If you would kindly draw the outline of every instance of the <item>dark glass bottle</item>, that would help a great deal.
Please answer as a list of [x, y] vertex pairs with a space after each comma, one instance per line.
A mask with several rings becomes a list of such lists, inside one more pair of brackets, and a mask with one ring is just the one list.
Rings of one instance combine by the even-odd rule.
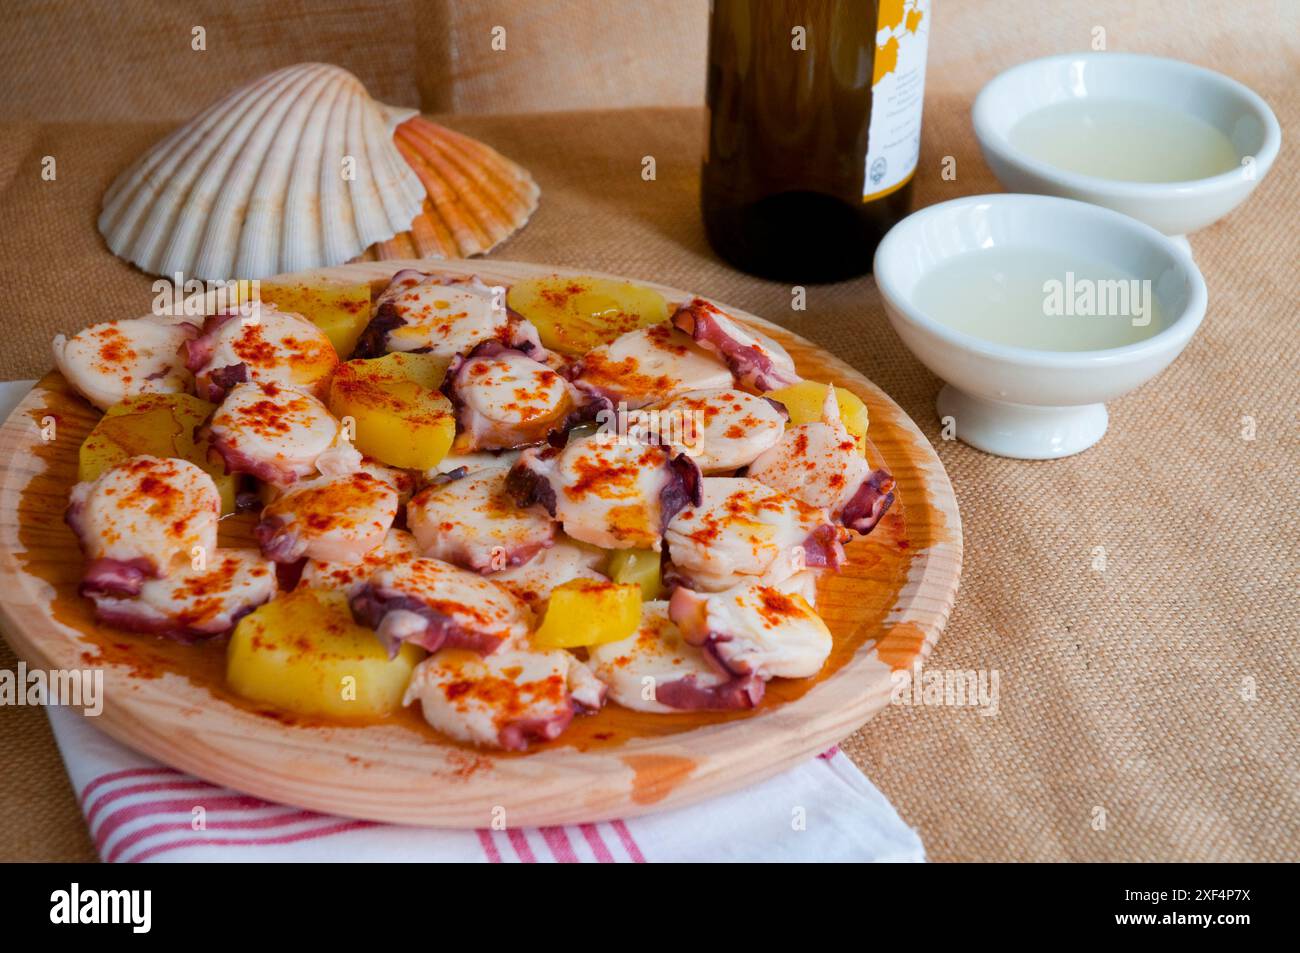
[[744, 271], [784, 282], [836, 281], [869, 272], [874, 249], [887, 230], [909, 211], [912, 177], [918, 153], [930, 0], [714, 0], [711, 15], [706, 99], [709, 117], [701, 190], [703, 216], [709, 240], [720, 256]]

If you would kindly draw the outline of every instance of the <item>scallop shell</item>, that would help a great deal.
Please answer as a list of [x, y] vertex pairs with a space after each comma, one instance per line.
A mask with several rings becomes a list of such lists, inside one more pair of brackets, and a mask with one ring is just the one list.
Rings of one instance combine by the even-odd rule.
[[398, 124], [394, 136], [396, 147], [418, 176], [427, 194], [421, 213], [404, 232], [370, 247], [360, 259], [371, 260], [429, 257], [463, 258], [488, 252], [524, 225], [538, 205], [540, 189], [527, 171], [488, 146], [417, 115]]
[[393, 129], [414, 111], [390, 109], [372, 99], [357, 77], [335, 65], [309, 63], [283, 68], [231, 93], [148, 151], [115, 181], [106, 194], [98, 225], [111, 250], [147, 272], [203, 279], [255, 278], [348, 262], [370, 246], [409, 229], [426, 200], [425, 187], [394, 144]]

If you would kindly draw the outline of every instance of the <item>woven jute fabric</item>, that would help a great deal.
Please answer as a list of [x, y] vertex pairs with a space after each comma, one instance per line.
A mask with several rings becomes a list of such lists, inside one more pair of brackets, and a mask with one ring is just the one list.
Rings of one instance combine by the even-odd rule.
[[[697, 196], [703, 113], [697, 108], [643, 108], [509, 115], [538, 105], [532, 89], [569, 81], [556, 56], [601, 57], [597, 99], [553, 98], [562, 108], [637, 104], [644, 93], [632, 69], [623, 98], [611, 92], [610, 63], [644, 64], [648, 40], [633, 27], [579, 16], [510, 19], [508, 42], [533, 65], [514, 63], [516, 96], [489, 59], [464, 52], [444, 85], [431, 81], [428, 63], [411, 65], [432, 27], [406, 4], [330, 4], [317, 19], [248, 10], [220, 21], [240, 35], [238, 66], [192, 90], [162, 83], [136, 52], [121, 71], [110, 62], [84, 63], [110, 39], [45, 34], [64, 6], [32, 3], [0, 43], [0, 76], [23, 78], [14, 58], [44, 55], [46, 68], [0, 111], [0, 277], [4, 303], [0, 376], [35, 378], [50, 368], [49, 341], [54, 332], [149, 310], [151, 278], [109, 255], [94, 227], [100, 197], [113, 176], [152, 142], [236, 78], [302, 59], [339, 59], [390, 99], [460, 111], [439, 119], [496, 147], [531, 170], [542, 188], [541, 206], [528, 226], [493, 256], [639, 276], [702, 292], [788, 326], [853, 364], [897, 400], [933, 441], [956, 489], [964, 527], [965, 565], [956, 607], [929, 668], [998, 672], [1000, 690], [996, 715], [956, 707], [891, 707], [842, 745], [924, 837], [934, 860], [1300, 859], [1300, 518], [1298, 511], [1300, 348], [1297, 280], [1300, 171], [1292, 142], [1246, 206], [1191, 240], [1211, 294], [1205, 322], [1181, 358], [1155, 381], [1110, 405], [1111, 428], [1100, 444], [1075, 458], [1035, 463], [998, 459], [941, 438], [932, 405], [939, 385], [889, 328], [872, 278], [808, 288], [806, 311], [791, 310], [792, 288], [740, 275], [717, 260], [702, 237]], [[1101, 28], [1109, 48], [1172, 55], [1225, 71], [1255, 88], [1277, 111], [1287, 140], [1300, 130], [1300, 21], [1292, 2], [1210, 11], [1201, 3], [1061, 2], [1016, 15], [1002, 3], [939, 3], [935, 13], [917, 201], [921, 204], [997, 189], [970, 131], [969, 105], [982, 83], [1017, 60], [1093, 45]], [[0, 858], [90, 858], [94, 854], [41, 711], [0, 707]], [[110, 4], [140, 42], [164, 43], [193, 18], [178, 14], [140, 19], [152, 4]], [[704, 63], [670, 46], [651, 50], [660, 70], [695, 71], [656, 102], [699, 91]], [[683, 4], [678, 15], [682, 34], [703, 29], [702, 5]], [[57, 179], [41, 179], [44, 156], [56, 157]], [[644, 156], [655, 157], [655, 179], [642, 178]], [[956, 179], [940, 176], [946, 157], [956, 160]], [[0, 647], [0, 667], [17, 664], [8, 647]]]

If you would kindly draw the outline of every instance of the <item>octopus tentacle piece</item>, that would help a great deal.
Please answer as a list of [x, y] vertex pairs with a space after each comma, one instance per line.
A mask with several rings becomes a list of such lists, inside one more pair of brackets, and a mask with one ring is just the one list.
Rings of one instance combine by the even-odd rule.
[[235, 385], [248, 381], [271, 382], [321, 398], [326, 395], [331, 377], [338, 364], [338, 356], [328, 337], [315, 323], [299, 314], [280, 310], [271, 305], [258, 303], [249, 312], [229, 311], [208, 316], [199, 335], [185, 343], [186, 367], [195, 374], [195, 385], [199, 395], [213, 402], [220, 402]]
[[148, 393], [185, 393], [192, 387], [192, 377], [180, 356], [182, 349], [199, 331], [188, 321], [147, 317], [105, 322], [91, 326], [70, 337], [60, 334], [53, 341], [54, 363], [73, 388], [98, 408], [105, 409], [130, 397]]
[[383, 542], [399, 510], [399, 493], [391, 484], [364, 470], [338, 476], [328, 476], [296, 484], [263, 509], [255, 534], [264, 554], [276, 562], [290, 563], [304, 557], [330, 562], [357, 562]]
[[523, 750], [535, 742], [553, 741], [566, 729], [576, 715], [597, 710], [604, 702], [605, 688], [577, 658], [562, 650], [537, 651], [521, 643], [511, 643], [492, 655], [482, 656], [452, 649], [441, 650], [416, 667], [406, 693], [405, 704], [420, 701], [424, 717], [431, 725], [458, 740], [508, 750]]
[[723, 710], [755, 707], [764, 695], [764, 680], [752, 674], [736, 675], [723, 669], [702, 649], [685, 641], [680, 630], [669, 618], [669, 602], [660, 600], [646, 603], [643, 608], [641, 625], [636, 633], [621, 641], [592, 647], [588, 653], [588, 663], [597, 676], [608, 685], [611, 699], [624, 707], [647, 712], [660, 713], [684, 710]]
[[565, 431], [582, 416], [588, 400], [559, 373], [523, 350], [493, 340], [478, 344], [467, 355], [454, 357], [448, 369], [444, 390], [456, 409], [460, 430], [454, 450], [459, 453], [516, 448], [544, 442], [550, 434]]
[[402, 643], [409, 641], [433, 652], [445, 647], [466, 649], [485, 654], [492, 652], [509, 639], [527, 636], [531, 615], [526, 606], [512, 594], [480, 576], [436, 559], [422, 558], [381, 569], [351, 597], [351, 609], [358, 622], [370, 626], [393, 657]]
[[802, 678], [816, 674], [829, 656], [833, 643], [829, 630], [803, 596], [778, 586], [748, 585], [717, 593], [699, 593], [681, 587], [675, 590], [669, 601], [668, 615], [680, 629], [685, 640], [704, 649], [724, 671], [739, 676]]
[[665, 534], [674, 577], [699, 590], [716, 591], [747, 583], [779, 584], [807, 567], [838, 569], [844, 558], [840, 530], [825, 511], [749, 478], [704, 477], [701, 504], [686, 507], [668, 524]]
[[197, 551], [208, 555], [216, 550], [221, 500], [212, 476], [188, 461], [143, 455], [130, 458], [106, 471], [97, 478], [74, 486], [64, 518], [73, 530], [88, 561], [84, 572], [82, 592], [134, 596], [148, 579], [167, 576], [190, 563]]
[[799, 499], [807, 504], [824, 508], [845, 527], [866, 536], [874, 527], [894, 501], [894, 479], [885, 469], [874, 469], [862, 455], [856, 441], [843, 424], [834, 388], [828, 388], [821, 420], [791, 427], [776, 445], [758, 456], [747, 470], [749, 476]]
[[760, 393], [797, 383], [801, 380], [790, 356], [780, 344], [763, 334], [746, 328], [721, 309], [704, 299], [696, 297], [680, 306], [672, 318], [673, 325], [692, 337], [699, 346], [720, 356], [727, 364], [739, 384]]
[[506, 307], [503, 293], [474, 275], [454, 276], [429, 275], [410, 268], [396, 273], [376, 302], [374, 315], [359, 339], [353, 354], [355, 358], [377, 357], [392, 351], [427, 352], [448, 358], [468, 353], [481, 342], [495, 340], [515, 346], [541, 362], [547, 358], [536, 331], [527, 321]]
[[285, 487], [317, 473], [318, 460], [340, 442], [341, 426], [321, 401], [311, 396], [273, 383], [241, 383], [232, 389], [203, 430], [209, 436], [212, 448], [224, 461], [227, 472], [247, 473], [276, 487]]
[[242, 617], [273, 597], [278, 589], [275, 567], [254, 550], [217, 550], [199, 569], [192, 565], [183, 572], [164, 578], [144, 581], [137, 592], [129, 597], [96, 591], [89, 594], [96, 606], [96, 618], [101, 623], [123, 629], [163, 636], [182, 642], [191, 642], [229, 633]]
[[407, 508], [407, 521], [424, 554], [481, 573], [491, 573], [525, 564], [539, 552], [554, 543], [557, 526], [541, 505], [517, 506], [507, 484], [508, 469], [501, 467], [479, 471], [426, 487], [415, 496]]
[[697, 465], [688, 457], [661, 445], [642, 443], [613, 432], [601, 431], [570, 441], [562, 450], [554, 447], [526, 449], [512, 469], [506, 484], [521, 507], [539, 503], [562, 524], [566, 533], [575, 539], [606, 548], [647, 548], [659, 551], [663, 530], [682, 508], [699, 499], [701, 479]]

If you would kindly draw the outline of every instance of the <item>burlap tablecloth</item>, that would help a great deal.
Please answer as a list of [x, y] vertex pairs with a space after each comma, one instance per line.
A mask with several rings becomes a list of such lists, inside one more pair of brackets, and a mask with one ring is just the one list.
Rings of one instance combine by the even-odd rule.
[[[922, 833], [932, 859], [1300, 859], [1300, 610], [1297, 606], [1300, 332], [1297, 286], [1300, 173], [1293, 140], [1247, 207], [1192, 240], [1211, 293], [1207, 320], [1182, 357], [1156, 381], [1111, 405], [1111, 429], [1099, 445], [1074, 459], [1037, 463], [1002, 460], [940, 438], [932, 404], [939, 383], [906, 351], [888, 325], [871, 278], [808, 289], [808, 311], [792, 312], [790, 288], [736, 274], [713, 257], [702, 236], [696, 200], [703, 114], [697, 109], [635, 109], [575, 113], [446, 117], [447, 124], [488, 142], [529, 167], [542, 187], [542, 205], [528, 228], [494, 253], [495, 257], [605, 270], [698, 290], [789, 326], [851, 362], [898, 401], [934, 442], [956, 488], [965, 528], [966, 566], [954, 615], [930, 663], [932, 668], [998, 670], [1002, 697], [995, 718], [958, 708], [890, 708], [842, 745]], [[996, 189], [969, 130], [969, 104], [983, 82], [1016, 60], [1090, 45], [1094, 27], [1104, 27], [1110, 48], [1163, 53], [1218, 68], [1252, 85], [1277, 111], [1287, 140], [1298, 132], [1299, 4], [1134, 4], [1109, 1], [1085, 12], [1072, 3], [938, 3], [932, 43], [918, 198], [921, 204]], [[99, 198], [114, 174], [175, 123], [148, 121], [148, 103], [132, 99], [129, 122], [0, 122], [0, 285], [5, 305], [0, 378], [35, 377], [50, 367], [49, 337], [101, 319], [147, 311], [151, 279], [107, 254], [94, 227]], [[0, 707], [0, 859], [90, 859], [93, 852], [41, 711]], [[130, 94], [107, 63], [96, 63], [110, 107]], [[298, 42], [266, 65], [321, 56]], [[502, 111], [501, 100], [459, 102], [461, 110]], [[57, 156], [58, 179], [40, 179], [41, 158]], [[0, 61], [18, 55], [12, 30], [0, 46]], [[946, 155], [958, 161], [955, 182], [938, 175]], [[655, 181], [640, 177], [646, 154], [658, 160]], [[665, 53], [665, 69], [703, 68]], [[0, 667], [16, 664], [8, 646], [0, 646]]]

